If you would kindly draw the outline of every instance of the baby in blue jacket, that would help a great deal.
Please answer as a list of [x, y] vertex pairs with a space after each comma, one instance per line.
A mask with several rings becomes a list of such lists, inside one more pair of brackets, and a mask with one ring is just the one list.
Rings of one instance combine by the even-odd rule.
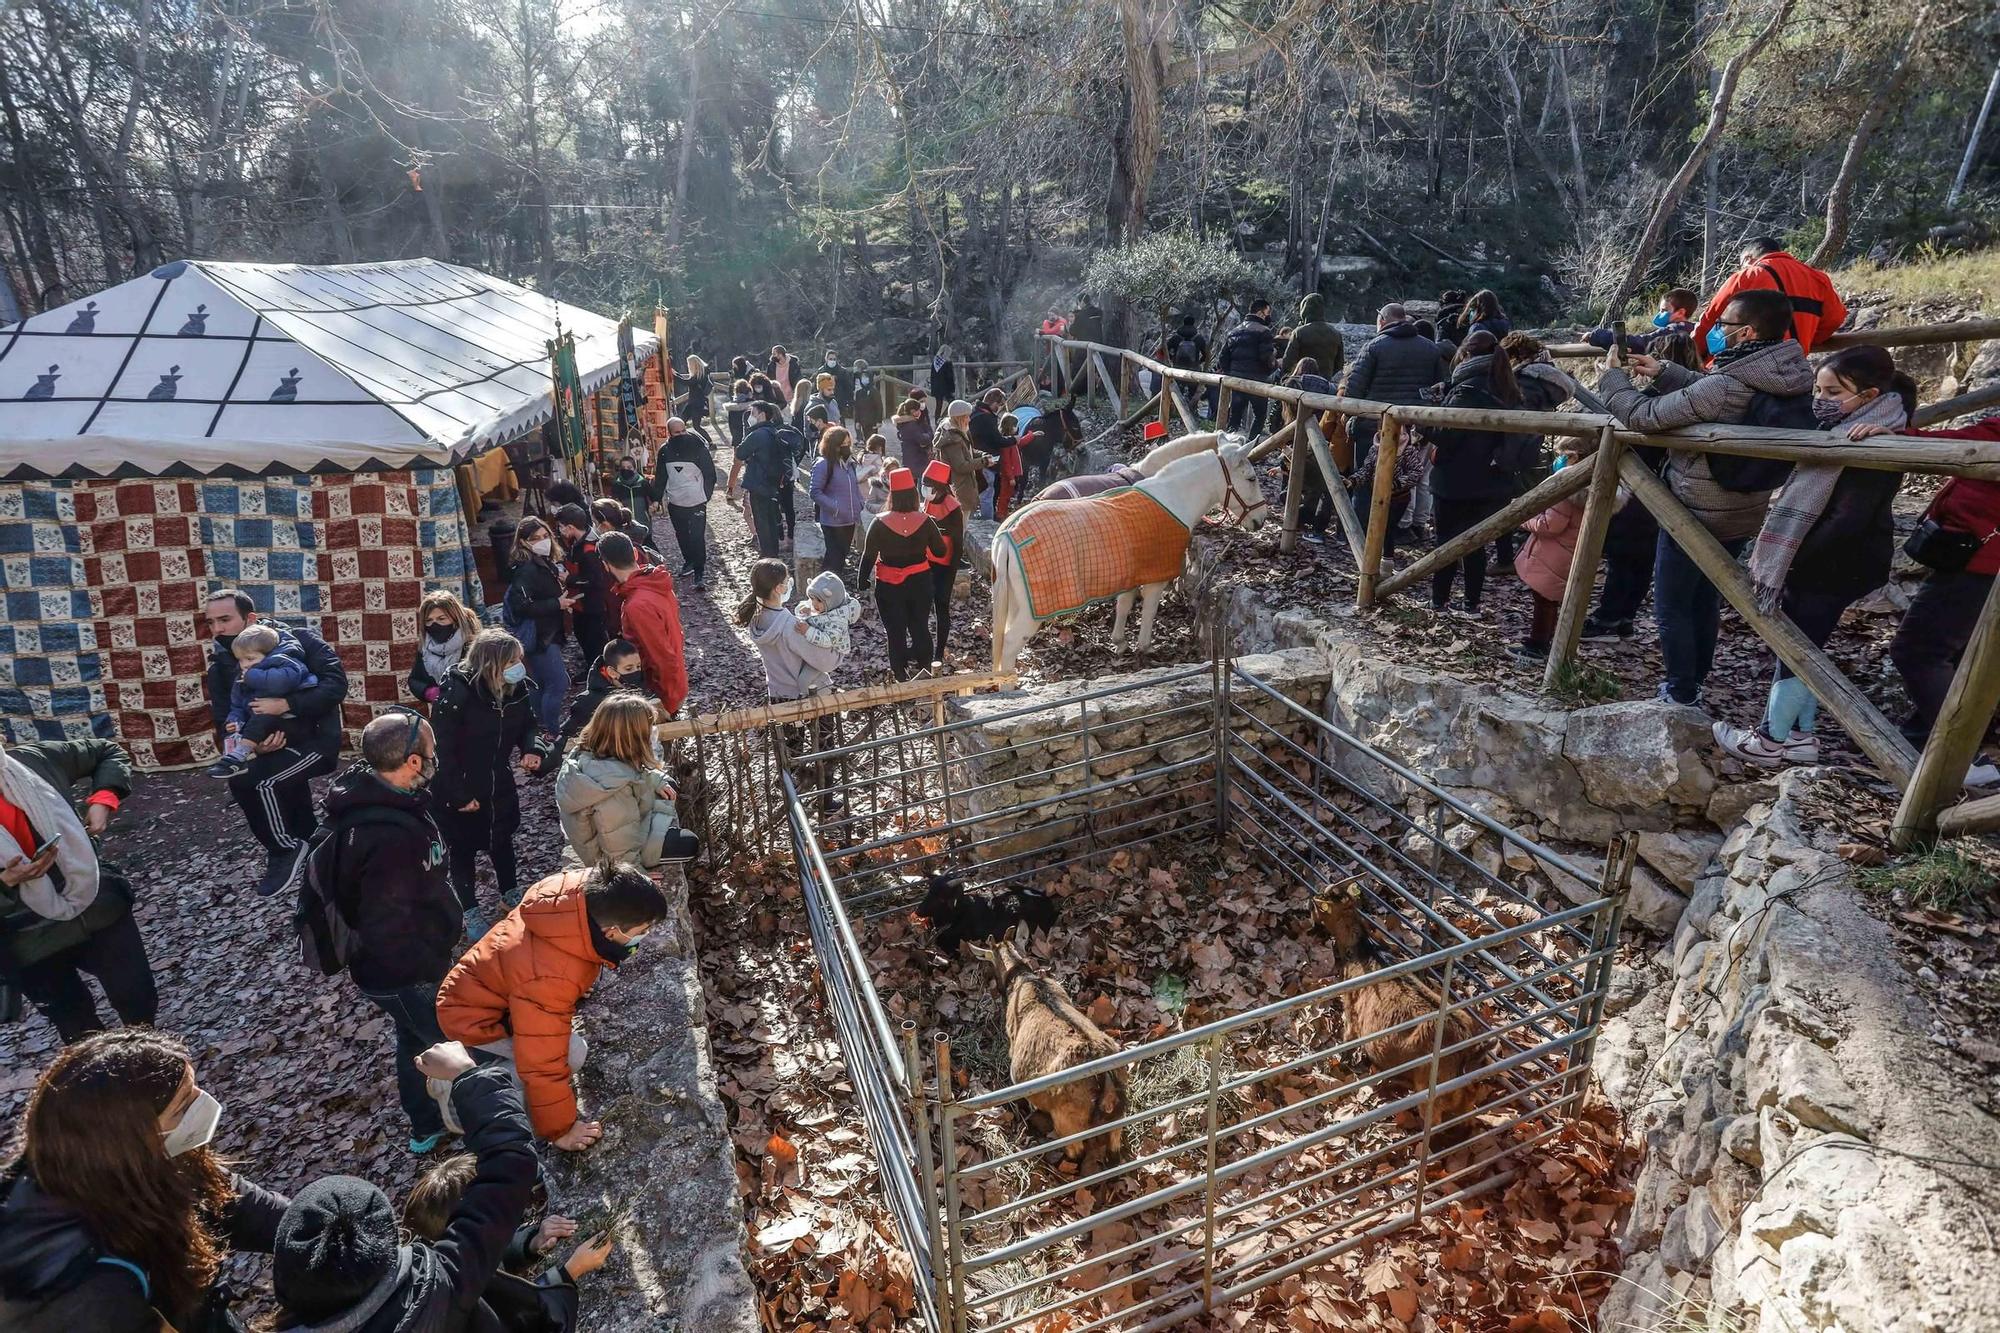
[[318, 684], [316, 675], [308, 668], [297, 639], [285, 628], [259, 623], [244, 627], [230, 646], [239, 668], [231, 689], [222, 757], [206, 771], [210, 777], [229, 778], [244, 770], [254, 756], [256, 745], [279, 727], [283, 716], [253, 711], [251, 701], [260, 698], [283, 698]]

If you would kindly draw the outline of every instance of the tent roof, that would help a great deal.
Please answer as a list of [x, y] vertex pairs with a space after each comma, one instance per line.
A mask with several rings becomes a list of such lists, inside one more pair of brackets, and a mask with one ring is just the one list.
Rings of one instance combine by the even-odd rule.
[[[551, 414], [547, 343], [560, 327], [575, 335], [579, 375], [586, 393], [609, 381], [618, 368], [617, 322], [465, 267], [419, 259], [336, 266], [177, 261], [97, 294], [0, 329], [0, 479], [134, 475], [252, 475], [289, 471], [350, 471], [454, 463], [537, 425]], [[642, 363], [658, 350], [654, 335], [634, 329], [635, 358]]]

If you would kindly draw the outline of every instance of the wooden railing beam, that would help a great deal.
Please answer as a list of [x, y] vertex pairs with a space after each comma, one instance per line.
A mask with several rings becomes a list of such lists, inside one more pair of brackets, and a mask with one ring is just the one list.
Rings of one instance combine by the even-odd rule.
[[1956, 800], [2000, 701], [2000, 580], [1995, 580], [1984, 602], [1980, 618], [1962, 656], [1923, 753], [1904, 792], [1892, 830], [1892, 845], [1901, 852], [1928, 840], [1937, 827], [1939, 812]]

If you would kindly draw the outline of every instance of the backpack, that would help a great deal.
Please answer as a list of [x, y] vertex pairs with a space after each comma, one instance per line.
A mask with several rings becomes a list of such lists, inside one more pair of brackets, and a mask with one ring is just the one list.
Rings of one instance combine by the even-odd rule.
[[[1762, 493], [1779, 489], [1791, 475], [1793, 463], [1789, 460], [1711, 453], [1706, 455], [1711, 476], [1726, 490], [1738, 493]], [[1811, 409], [1811, 395], [1780, 396], [1758, 391], [1753, 396], [1745, 424], [1761, 427], [1814, 431], [1819, 428]]]
[[507, 629], [521, 644], [524, 654], [533, 654], [539, 645], [539, 631], [536, 622], [531, 618], [522, 615], [516, 605], [516, 588], [510, 585], [502, 600], [500, 616], [503, 628]]
[[1197, 339], [1190, 335], [1184, 335], [1175, 342], [1172, 351], [1172, 356], [1175, 361], [1187, 365], [1198, 365], [1200, 358], [1200, 346]]
[[339, 819], [320, 825], [308, 841], [298, 893], [298, 905], [294, 914], [294, 926], [300, 941], [302, 962], [327, 976], [337, 975], [348, 966], [354, 956], [356, 936], [337, 900], [340, 843], [343, 836], [362, 826], [394, 824], [428, 835], [430, 831], [425, 822], [406, 812], [372, 805], [342, 815]]

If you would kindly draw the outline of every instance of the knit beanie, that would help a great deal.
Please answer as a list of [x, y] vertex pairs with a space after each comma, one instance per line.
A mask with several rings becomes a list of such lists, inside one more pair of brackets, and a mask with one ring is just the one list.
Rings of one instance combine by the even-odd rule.
[[322, 1320], [364, 1303], [396, 1279], [399, 1266], [399, 1221], [385, 1194], [373, 1184], [350, 1176], [330, 1176], [315, 1181], [296, 1195], [280, 1219], [274, 1246], [273, 1291], [290, 1314], [311, 1321]]
[[946, 414], [948, 418], [956, 418], [962, 416], [970, 416], [973, 411], [973, 405], [968, 401], [961, 399], [955, 399], [948, 406]]
[[828, 610], [836, 609], [847, 602], [848, 594], [839, 575], [831, 570], [823, 570], [808, 583], [807, 591], [809, 596], [823, 603]]

